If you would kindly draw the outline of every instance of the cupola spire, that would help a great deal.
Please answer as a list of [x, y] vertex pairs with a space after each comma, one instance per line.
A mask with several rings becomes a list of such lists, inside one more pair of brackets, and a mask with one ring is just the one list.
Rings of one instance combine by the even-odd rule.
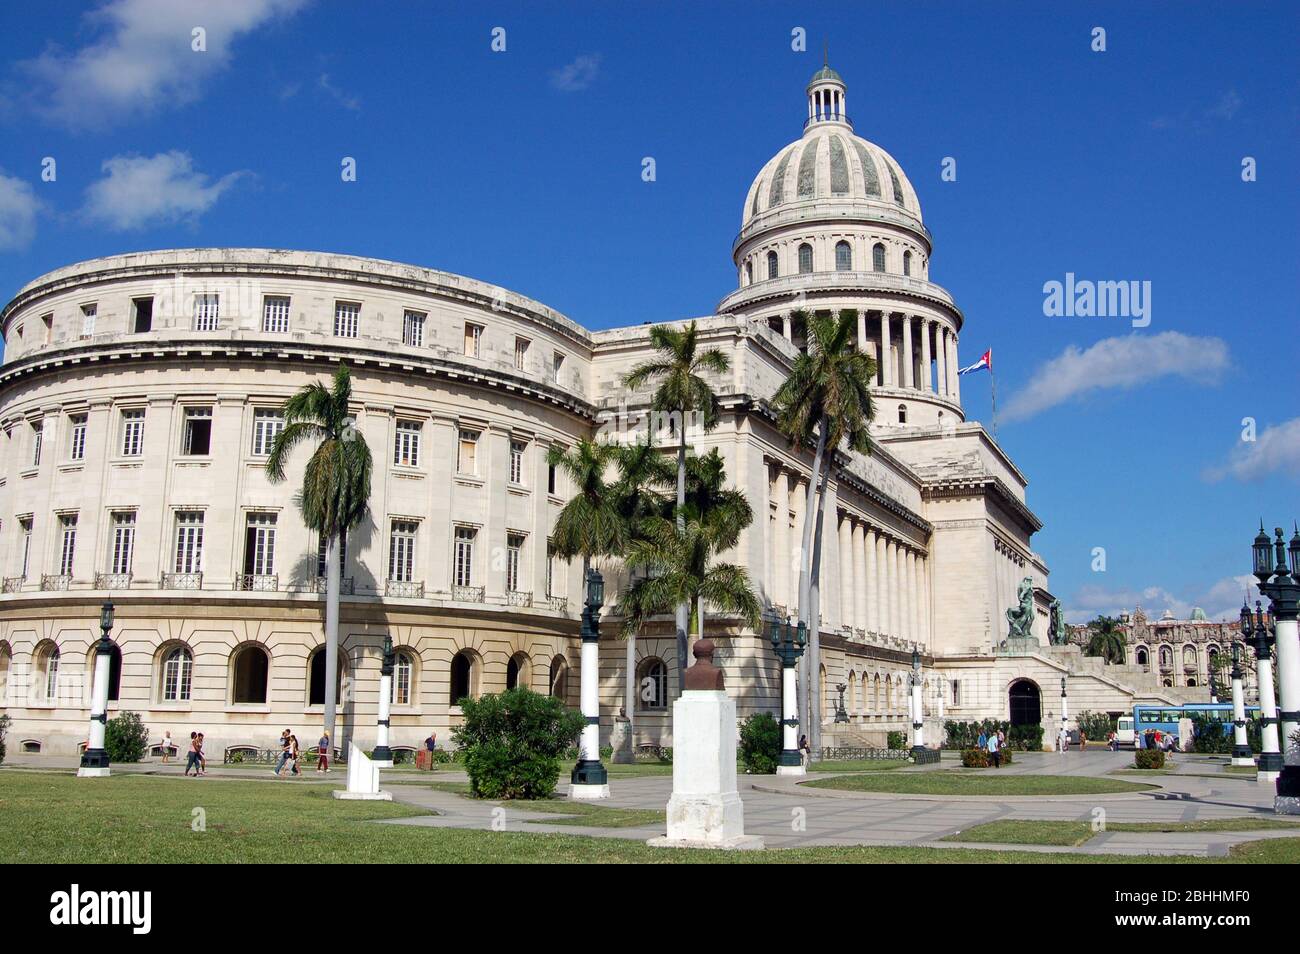
[[824, 66], [814, 74], [807, 87], [808, 105], [808, 117], [805, 123], [805, 130], [820, 123], [836, 123], [853, 127], [846, 113], [845, 96], [846, 87], [840, 75], [833, 69], [829, 67], [828, 56], [828, 46], [824, 44]]

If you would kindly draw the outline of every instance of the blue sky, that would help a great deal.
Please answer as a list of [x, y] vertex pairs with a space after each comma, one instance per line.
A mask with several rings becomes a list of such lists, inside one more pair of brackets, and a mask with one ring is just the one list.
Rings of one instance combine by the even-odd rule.
[[[592, 329], [705, 314], [736, 284], [729, 253], [748, 185], [765, 160], [801, 132], [803, 88], [829, 41], [831, 63], [844, 75], [856, 132], [892, 152], [912, 179], [936, 243], [931, 274], [964, 308], [963, 364], [992, 348], [1001, 414], [997, 437], [1030, 479], [1029, 502], [1047, 525], [1034, 543], [1052, 568], [1052, 586], [1075, 620], [1141, 602], [1149, 610], [1230, 612], [1240, 601], [1250, 539], [1261, 515], [1272, 526], [1299, 517], [1300, 421], [1295, 396], [1300, 91], [1293, 58], [1299, 20], [1293, 3], [1035, 3], [455, 4], [408, 0], [359, 9], [327, 0], [121, 0], [0, 7], [0, 294], [66, 262], [134, 249], [194, 245], [277, 246], [349, 252], [418, 263], [498, 283], [543, 301]], [[1070, 273], [1087, 280], [1151, 282], [1151, 325], [1137, 329], [1124, 317], [1046, 317], [1043, 284]], [[962, 379], [968, 416], [991, 422], [988, 376]], [[207, 52], [190, 50], [191, 27], [206, 26]], [[357, 182], [340, 181], [342, 157], [357, 159]], [[956, 181], [940, 180], [943, 158], [956, 159]], [[808, 52], [791, 50], [794, 29], [807, 31]], [[1106, 548], [1106, 572], [1093, 571], [1094, 547]], [[656, 181], [640, 178], [645, 156], [656, 160]], [[57, 161], [55, 181], [41, 180], [44, 158]], [[1243, 158], [1254, 158], [1256, 181], [1242, 181]], [[1105, 52], [1093, 51], [1093, 28], [1105, 28]], [[491, 49], [495, 27], [505, 29], [505, 52]], [[1255, 419], [1255, 441], [1243, 440], [1243, 418]]]

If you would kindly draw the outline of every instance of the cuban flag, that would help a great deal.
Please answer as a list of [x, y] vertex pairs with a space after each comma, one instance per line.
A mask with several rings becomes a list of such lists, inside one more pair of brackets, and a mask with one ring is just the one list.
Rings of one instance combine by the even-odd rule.
[[958, 374], [962, 375], [980, 370], [986, 369], [991, 372], [991, 349], [985, 351], [976, 363], [964, 368], [958, 369]]

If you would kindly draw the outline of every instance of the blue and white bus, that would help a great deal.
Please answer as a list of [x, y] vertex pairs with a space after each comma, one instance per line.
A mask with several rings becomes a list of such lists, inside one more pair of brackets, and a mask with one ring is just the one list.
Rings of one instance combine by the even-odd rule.
[[[1137, 734], [1157, 730], [1177, 736], [1179, 720], [1185, 718], [1210, 722], [1220, 722], [1225, 735], [1231, 732], [1233, 720], [1233, 708], [1231, 703], [1192, 703], [1180, 706], [1162, 705], [1139, 705], [1134, 707], [1132, 718], [1122, 717], [1118, 720], [1117, 736], [1120, 745], [1133, 745]], [[1247, 720], [1258, 719], [1261, 714], [1260, 706], [1246, 706], [1245, 713]]]

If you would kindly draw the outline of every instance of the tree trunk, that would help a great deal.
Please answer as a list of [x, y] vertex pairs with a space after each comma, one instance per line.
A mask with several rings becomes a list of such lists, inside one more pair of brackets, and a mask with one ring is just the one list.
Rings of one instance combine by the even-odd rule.
[[811, 659], [810, 669], [817, 681], [815, 690], [812, 694], [810, 743], [815, 753], [821, 748], [822, 713], [825, 702], [820, 683], [821, 660], [820, 655], [820, 576], [825, 503], [831, 466], [828, 462], [822, 469], [814, 537], [809, 595], [811, 621], [809, 648]]
[[813, 546], [813, 532], [817, 516], [817, 495], [826, 447], [827, 419], [824, 415], [818, 423], [818, 435], [811, 475], [807, 491], [801, 545], [798, 619], [806, 624], [810, 650], [803, 656], [800, 674], [800, 718], [802, 733], [807, 734], [811, 745], [813, 737], [813, 723], [811, 699], [817, 692], [818, 671], [813, 664], [813, 657], [819, 649], [819, 637], [809, 615], [811, 598], [811, 569]]
[[323, 718], [323, 731], [329, 736], [331, 747], [342, 748], [342, 742], [335, 733], [335, 720], [337, 703], [338, 663], [338, 634], [341, 572], [340, 561], [339, 534], [335, 533], [329, 536], [327, 544], [325, 625], [325, 676]]
[[[678, 450], [675, 523], [679, 535], [684, 534], [685, 524], [684, 506], [685, 502], [686, 470], [687, 447], [685, 413], [683, 412], [679, 421], [679, 430], [680, 438]], [[690, 609], [689, 601], [683, 600], [676, 605], [675, 620], [678, 666], [677, 694], [681, 694], [686, 669], [689, 663], [688, 654], [688, 633]]]

